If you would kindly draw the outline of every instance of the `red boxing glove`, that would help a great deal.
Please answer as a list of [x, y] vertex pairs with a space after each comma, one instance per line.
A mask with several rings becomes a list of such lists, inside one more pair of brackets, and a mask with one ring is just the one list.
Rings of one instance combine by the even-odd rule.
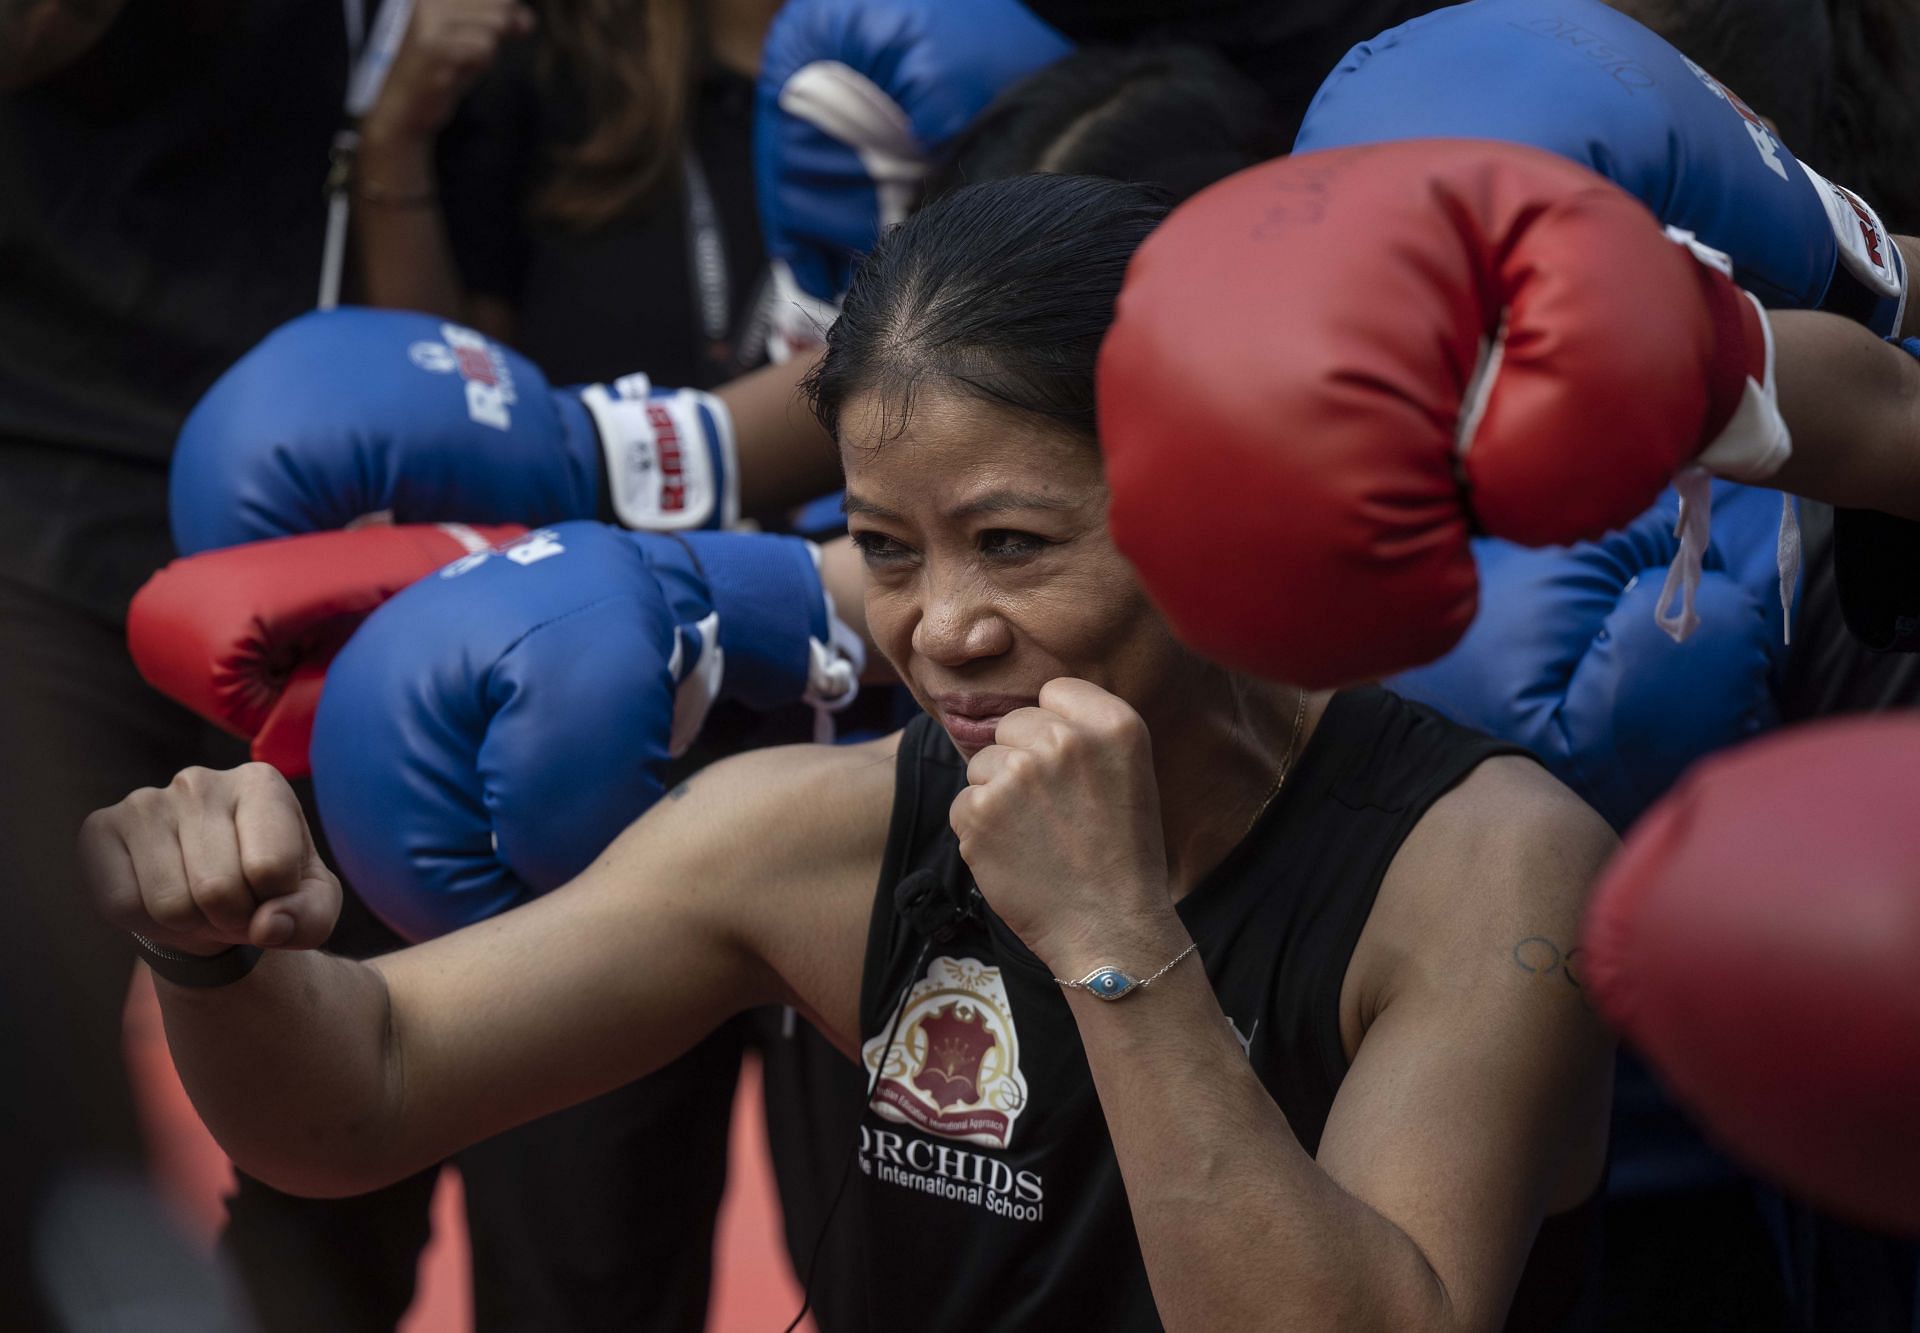
[[155, 688], [228, 731], [250, 740], [253, 758], [272, 764], [291, 778], [307, 774], [312, 724], [327, 666], [364, 618], [399, 590], [466, 554], [513, 540], [527, 530], [517, 525], [422, 524], [366, 527], [263, 541], [178, 559], [153, 576], [134, 597], [128, 615], [128, 643], [138, 671]]
[[1598, 885], [1584, 928], [1582, 982], [1609, 1021], [1659, 1070], [1675, 1094], [1739, 1155], [1826, 1208], [1870, 1224], [1920, 1234], [1920, 976], [1913, 964], [1920, 947], [1920, 718], [1883, 718], [1806, 726], [1704, 761], [1636, 825]]
[[[1755, 302], [1669, 235], [1639, 201], [1587, 169], [1533, 148], [1479, 141], [1425, 140], [1317, 152], [1258, 165], [1206, 190], [1177, 210], [1133, 259], [1099, 363], [1099, 405], [1114, 537], [1182, 638], [1217, 661], [1312, 688], [1341, 685], [1424, 664], [1451, 648], [1473, 617], [1478, 592], [1468, 538], [1477, 530], [1533, 546], [1591, 538], [1634, 519], [1710, 440], [1728, 475], [1760, 476], [1785, 458], [1784, 428], [1765, 393], [1770, 334]], [[1715, 441], [1731, 423], [1760, 444]]]

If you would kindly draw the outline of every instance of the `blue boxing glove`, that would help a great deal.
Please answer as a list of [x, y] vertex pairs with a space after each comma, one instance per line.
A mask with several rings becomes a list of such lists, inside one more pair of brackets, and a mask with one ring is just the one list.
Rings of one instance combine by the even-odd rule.
[[777, 287], [779, 336], [787, 346], [819, 339], [858, 259], [872, 247], [881, 231], [903, 219], [915, 201], [929, 158], [969, 123], [1003, 87], [1071, 52], [1069, 41], [1013, 0], [789, 0], [776, 15], [765, 42], [758, 82], [754, 147], [757, 201]]
[[301, 315], [269, 335], [226, 372], [197, 404], [180, 432], [170, 471], [170, 506], [175, 544], [184, 555], [284, 535], [340, 528], [375, 514], [398, 521], [547, 522], [599, 516], [640, 530], [677, 531], [724, 525], [738, 517], [738, 488], [731, 416], [718, 398], [694, 390], [654, 390], [641, 375], [606, 384], [554, 391], [533, 363], [469, 328], [415, 312], [344, 308]]
[[495, 914], [570, 879], [662, 794], [667, 763], [694, 739], [712, 701], [727, 698], [761, 710], [801, 701], [838, 708], [856, 692], [858, 651], [835, 619], [810, 544], [793, 538], [723, 533], [658, 536], [576, 521], [538, 530], [502, 552], [478, 553], [403, 591], [371, 615], [334, 661], [318, 706], [311, 756], [318, 810], [342, 871], [373, 910], [409, 940], [431, 937]]
[[1296, 141], [1296, 152], [1407, 138], [1484, 138], [1529, 144], [1578, 161], [1633, 193], [1661, 219], [1731, 257], [1736, 281], [1769, 306], [1825, 309], [1854, 318], [1887, 335], [1900, 327], [1906, 293], [1905, 262], [1877, 217], [1861, 199], [1804, 166], [1740, 99], [1652, 31], [1597, 0], [1476, 0], [1426, 14], [1354, 47], [1319, 88]]
[[1481, 610], [1460, 642], [1445, 658], [1387, 681], [1391, 688], [1452, 718], [1528, 748], [1618, 829], [1623, 829], [1699, 758], [1777, 724], [1776, 690], [1787, 658], [1788, 615], [1780, 599], [1774, 535], [1782, 501], [1775, 492], [1716, 481], [1712, 500], [1716, 522], [1698, 587], [1702, 630], [1677, 643], [1655, 620], [1666, 571], [1678, 552], [1678, 499], [1674, 490], [1629, 527], [1575, 547], [1527, 548], [1485, 537], [1473, 543], [1482, 589]]

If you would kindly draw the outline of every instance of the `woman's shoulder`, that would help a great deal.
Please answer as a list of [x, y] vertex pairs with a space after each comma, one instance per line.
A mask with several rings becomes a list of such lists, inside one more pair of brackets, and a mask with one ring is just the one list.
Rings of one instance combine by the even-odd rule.
[[1433, 938], [1456, 938], [1461, 930], [1501, 931], [1516, 926], [1564, 932], [1569, 948], [1594, 877], [1618, 845], [1613, 831], [1592, 808], [1529, 756], [1500, 753], [1481, 761], [1426, 811], [1401, 846], [1382, 884], [1382, 903], [1410, 930], [1425, 936], [1447, 923]]
[[1502, 754], [1482, 760], [1425, 812], [1393, 857], [1353, 956], [1342, 990], [1342, 1038], [1350, 1056], [1380, 1013], [1398, 997], [1421, 995], [1460, 1005], [1483, 984], [1509, 971], [1560, 975], [1578, 988], [1576, 951], [1582, 915], [1594, 880], [1618, 843], [1605, 821], [1535, 761], [1522, 755]]
[[1536, 759], [1523, 753], [1510, 751], [1491, 755], [1474, 766], [1457, 785], [1437, 802], [1423, 822], [1433, 821], [1437, 830], [1479, 836], [1504, 830], [1515, 833], [1549, 827], [1594, 825], [1612, 835], [1598, 814]]

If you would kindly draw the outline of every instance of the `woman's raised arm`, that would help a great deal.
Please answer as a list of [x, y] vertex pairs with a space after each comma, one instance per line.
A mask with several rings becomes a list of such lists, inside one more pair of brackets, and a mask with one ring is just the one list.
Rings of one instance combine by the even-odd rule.
[[367, 965], [317, 953], [338, 908], [339, 884], [318, 858], [291, 790], [263, 764], [220, 773], [190, 769], [165, 790], [146, 789], [88, 819], [81, 845], [91, 891], [108, 917], [174, 953], [211, 954], [238, 943], [267, 950], [244, 980], [207, 988], [158, 983], [169, 1041], [185, 1087], [214, 1135], [241, 1168], [289, 1192], [323, 1196], [365, 1192], [501, 1130], [624, 1084], [668, 1062], [728, 1015], [761, 1002], [790, 1002], [848, 1044], [853, 1037], [866, 921], [884, 843], [893, 777], [892, 739], [858, 747], [792, 747], [757, 752], [717, 764], [638, 821], [576, 880], [533, 904]]

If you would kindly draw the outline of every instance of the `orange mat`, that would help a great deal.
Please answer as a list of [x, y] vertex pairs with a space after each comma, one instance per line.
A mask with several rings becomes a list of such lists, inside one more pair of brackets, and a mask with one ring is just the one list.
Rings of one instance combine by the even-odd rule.
[[[729, 1180], [717, 1224], [714, 1291], [707, 1328], [718, 1333], [779, 1333], [799, 1307], [801, 1297], [783, 1243], [762, 1118], [758, 1062], [750, 1056], [733, 1107]], [[211, 1248], [223, 1216], [221, 1197], [231, 1184], [231, 1166], [192, 1109], [170, 1061], [150, 978], [141, 968], [129, 998], [125, 1029], [128, 1062], [156, 1176], [193, 1235]], [[444, 1172], [433, 1203], [433, 1239], [422, 1257], [418, 1295], [399, 1333], [470, 1333], [472, 1326], [469, 1259], [457, 1172]]]

